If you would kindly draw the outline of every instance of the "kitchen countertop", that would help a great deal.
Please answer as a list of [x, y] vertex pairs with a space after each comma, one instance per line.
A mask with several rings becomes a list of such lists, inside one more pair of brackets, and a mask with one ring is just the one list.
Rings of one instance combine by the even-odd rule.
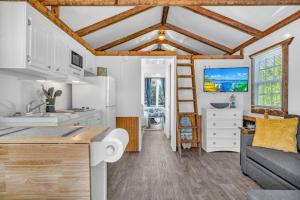
[[[23, 129], [7, 135], [0, 136], [0, 144], [59, 144], [88, 144], [97, 139], [104, 138], [107, 133], [109, 127], [103, 126], [62, 126], [58, 127], [31, 127], [33, 128], [27, 127], [18, 127], [18, 129]], [[61, 130], [62, 131], [66, 132], [66, 130], [75, 130], [74, 133], [63, 137], [58, 134]], [[7, 129], [4, 127], [0, 127], [0, 131]], [[50, 136], [49, 132], [57, 133]], [[8, 128], [12, 129], [15, 127], [6, 127]], [[41, 134], [37, 133], [40, 129]], [[22, 134], [23, 130], [26, 134]]]
[[39, 115], [41, 114], [35, 114], [24, 116], [16, 116], [4, 117], [0, 117], [0, 127], [1, 125], [8, 126], [54, 126], [63, 125], [64, 122], [68, 122], [68, 121], [80, 118], [90, 116], [94, 114], [96, 114], [100, 112], [99, 110], [89, 110], [91, 111], [79, 112], [75, 112], [69, 111], [53, 113], [45, 113], [45, 115], [41, 116]]

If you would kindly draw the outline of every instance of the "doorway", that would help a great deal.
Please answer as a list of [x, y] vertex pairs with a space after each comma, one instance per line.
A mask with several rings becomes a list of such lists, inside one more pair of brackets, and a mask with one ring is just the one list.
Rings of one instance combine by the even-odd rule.
[[176, 92], [175, 87], [175, 58], [143, 58], [141, 64], [141, 103], [143, 108], [142, 113], [141, 121], [142, 131], [142, 135], [148, 131], [154, 131], [161, 132], [169, 139], [172, 150], [176, 151], [176, 119], [173, 118], [177, 116], [172, 116], [172, 113], [175, 113], [176, 108], [175, 97]]

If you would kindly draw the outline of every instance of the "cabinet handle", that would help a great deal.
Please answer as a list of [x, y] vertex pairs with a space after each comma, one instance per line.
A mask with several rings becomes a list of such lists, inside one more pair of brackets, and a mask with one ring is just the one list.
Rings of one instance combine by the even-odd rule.
[[233, 145], [236, 145], [238, 143], [234, 142]]
[[57, 67], [56, 71], [60, 71], [59, 67], [58, 69]]
[[213, 133], [213, 135], [216, 135], [216, 133]]
[[78, 122], [73, 124], [75, 125], [74, 126], [80, 125], [80, 123]]
[[216, 116], [215, 112], [214, 114], [213, 112], [213, 116]]
[[216, 142], [213, 142], [213, 145], [216, 145]]
[[51, 69], [51, 66], [47, 66], [48, 69]]
[[235, 113], [232, 115], [236, 117], [238, 115]]
[[75, 72], [72, 73], [75, 75], [80, 76], [80, 74]]
[[233, 133], [234, 136], [238, 135], [236, 134], [238, 133]]
[[238, 124], [235, 123], [232, 125], [236, 126]]
[[213, 123], [213, 126], [216, 126], [216, 123]]

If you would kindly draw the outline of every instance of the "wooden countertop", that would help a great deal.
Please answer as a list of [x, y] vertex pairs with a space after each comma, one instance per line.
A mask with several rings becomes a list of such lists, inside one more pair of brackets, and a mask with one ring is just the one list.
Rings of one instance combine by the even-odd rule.
[[[52, 144], [88, 144], [95, 140], [97, 138], [105, 137], [109, 128], [110, 127], [102, 126], [87, 126], [89, 127], [77, 126], [82, 128], [78, 134], [72, 135], [64, 137], [46, 137], [26, 138], [10, 137], [8, 138], [4, 137], [0, 137], [0, 144]], [[48, 128], [52, 128], [54, 129], [58, 127], [46, 127]], [[65, 126], [68, 127], [75, 127], [73, 126]]]

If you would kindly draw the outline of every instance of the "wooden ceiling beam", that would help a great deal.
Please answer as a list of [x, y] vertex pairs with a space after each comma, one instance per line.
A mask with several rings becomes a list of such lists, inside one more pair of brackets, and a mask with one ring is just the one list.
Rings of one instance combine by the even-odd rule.
[[167, 23], [167, 21], [169, 10], [169, 6], [164, 6], [163, 9], [163, 11], [161, 23], [163, 25]]
[[51, 12], [58, 18], [59, 18], [60, 12], [59, 13], [60, 9], [59, 11], [59, 6], [51, 6]]
[[193, 55], [201, 55], [201, 53], [198, 53], [198, 52], [191, 49], [183, 46], [171, 41], [167, 40], [161, 40], [163, 41], [158, 41], [162, 44], [166, 44], [172, 46], [185, 52], [189, 53]]
[[108, 18], [101, 21], [88, 26], [77, 31], [75, 32], [81, 37], [89, 34], [99, 30], [108, 26], [119, 22], [123, 20], [138, 14], [152, 8], [152, 6], [137, 6], [133, 8], [118, 14]]
[[159, 23], [160, 24], [156, 24], [152, 26], [151, 26], [139, 31], [127, 36], [120, 39], [114, 41], [103, 46], [99, 47], [94, 50], [98, 51], [104, 51], [118, 45], [122, 44], [138, 37], [146, 34], [152, 31], [157, 30], [163, 28], [163, 26]]
[[191, 38], [205, 44], [220, 50], [225, 52], [227, 53], [231, 53], [232, 51], [233, 50], [221, 44], [219, 44], [215, 42], [198, 35], [197, 35], [193, 33], [183, 29], [174, 25], [170, 24], [166, 23], [168, 24], [163, 25], [167, 28], [181, 34]]
[[174, 51], [130, 51], [114, 52], [100, 51], [96, 51], [95, 55], [98, 56], [175, 56], [178, 54]]
[[272, 26], [268, 28], [264, 31], [258, 36], [256, 36], [252, 38], [235, 48], [233, 50], [231, 54], [233, 54], [248, 46], [265, 37], [274, 32], [291, 23], [299, 19], [300, 19], [300, 11], [298, 11], [288, 17], [280, 21]]
[[27, 0], [28, 3], [37, 10], [43, 15], [51, 21], [57, 26], [60, 28], [71, 37], [78, 42], [92, 53], [95, 54], [95, 52], [94, 48], [90, 47], [92, 46], [84, 40], [77, 34], [67, 25], [61, 20], [54, 15], [51, 11], [37, 0]]
[[259, 30], [237, 21], [209, 10], [199, 6], [185, 6], [184, 8], [195, 13], [205, 17], [231, 27], [235, 29], [254, 36], [261, 34], [261, 31]]
[[298, 5], [300, 4], [299, 0], [117, 0], [119, 1], [113, 0], [40, 0], [45, 5], [50, 6], [54, 5], [63, 6], [135, 6], [140, 5], [163, 6], [184, 6], [188, 5], [199, 6], [220, 6], [239, 5], [243, 6], [268, 5]]
[[150, 41], [143, 44], [139, 46], [132, 49], [130, 50], [133, 51], [138, 51], [143, 49], [149, 46], [156, 44], [165, 44], [169, 45], [186, 52], [194, 55], [202, 55], [196, 51], [195, 51], [183, 46], [171, 41], [167, 40], [162, 40], [156, 39], [151, 41]]
[[155, 44], [159, 44], [159, 40], [158, 39], [154, 39], [154, 40], [147, 42], [132, 49], [129, 51], [139, 51], [147, 47]]
[[193, 55], [192, 58], [195, 59], [244, 59], [244, 56], [242, 55]]

